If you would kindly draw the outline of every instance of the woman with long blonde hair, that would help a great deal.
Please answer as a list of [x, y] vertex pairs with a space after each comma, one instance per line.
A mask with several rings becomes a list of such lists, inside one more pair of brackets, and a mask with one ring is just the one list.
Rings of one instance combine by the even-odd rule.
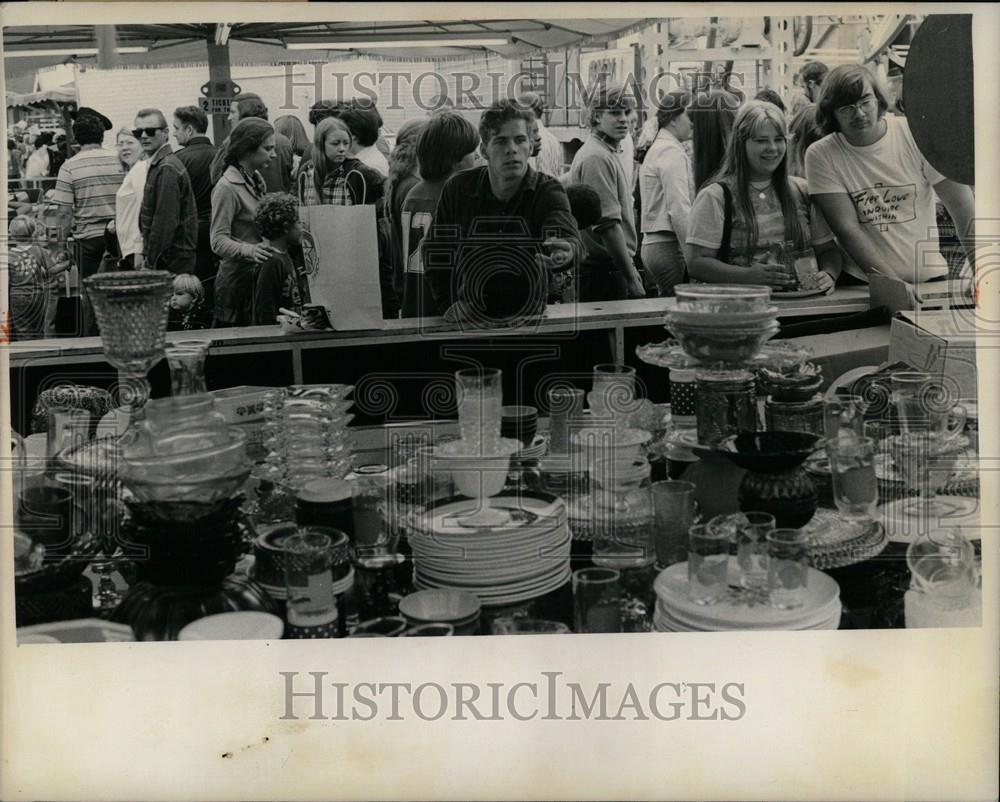
[[798, 255], [812, 251], [819, 269], [813, 287], [830, 292], [841, 269], [841, 260], [833, 236], [819, 212], [810, 201], [805, 180], [787, 175], [787, 130], [784, 116], [774, 104], [754, 100], [743, 105], [736, 115], [731, 136], [719, 169], [699, 192], [692, 207], [687, 241], [689, 274], [696, 280], [712, 283], [739, 283], [768, 285], [777, 291], [796, 289], [801, 281], [787, 266], [788, 254], [781, 255], [788, 242]]
[[362, 205], [375, 204], [384, 194], [383, 177], [379, 172], [365, 165], [352, 154], [354, 139], [346, 123], [337, 117], [327, 117], [317, 124], [314, 136], [313, 158], [299, 174], [299, 201], [306, 205]]

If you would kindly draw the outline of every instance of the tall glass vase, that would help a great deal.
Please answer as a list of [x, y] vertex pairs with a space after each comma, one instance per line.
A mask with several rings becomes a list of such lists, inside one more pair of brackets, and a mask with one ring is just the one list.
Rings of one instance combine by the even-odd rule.
[[136, 421], [143, 417], [143, 410], [150, 394], [150, 385], [147, 376], [148, 371], [164, 357], [164, 347], [173, 275], [165, 271], [143, 271], [99, 273], [84, 280], [87, 293], [93, 305], [106, 359], [117, 368], [124, 380], [120, 399], [133, 410], [130, 431], [134, 432]]
[[207, 393], [207, 385], [205, 377], [205, 364], [210, 344], [210, 340], [185, 339], [172, 342], [166, 346], [165, 353], [170, 369], [171, 385], [171, 395], [176, 396], [202, 394]]

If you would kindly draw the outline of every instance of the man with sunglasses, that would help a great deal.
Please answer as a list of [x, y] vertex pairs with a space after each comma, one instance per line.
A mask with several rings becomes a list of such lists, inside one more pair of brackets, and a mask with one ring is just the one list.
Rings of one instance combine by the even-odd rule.
[[196, 264], [198, 225], [197, 207], [190, 178], [182, 162], [172, 153], [166, 119], [159, 109], [144, 109], [137, 114], [134, 134], [147, 156], [149, 165], [140, 214], [140, 230], [143, 240], [142, 253], [135, 253], [135, 267], [166, 270], [174, 273], [194, 273]]
[[912, 284], [947, 278], [948, 265], [939, 248], [935, 210], [935, 193], [951, 214], [970, 259], [974, 237], [974, 199], [971, 187], [949, 180], [929, 164], [916, 145], [905, 118], [886, 114], [890, 102], [886, 91], [875, 76], [861, 65], [841, 65], [828, 74], [819, 90], [816, 121], [826, 136], [809, 147], [804, 158], [809, 191], [839, 242], [854, 262], [844, 269], [857, 280], [867, 283], [867, 273], [878, 272]]

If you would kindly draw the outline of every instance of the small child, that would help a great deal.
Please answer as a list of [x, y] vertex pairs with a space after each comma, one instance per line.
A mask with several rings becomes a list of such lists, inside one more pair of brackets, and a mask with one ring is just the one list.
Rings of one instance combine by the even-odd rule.
[[204, 306], [205, 295], [203, 286], [200, 280], [196, 275], [188, 273], [180, 273], [173, 278], [173, 293], [170, 300], [170, 306], [168, 320], [168, 331], [189, 330], [201, 330], [209, 327], [211, 314]]
[[254, 285], [252, 319], [253, 325], [275, 325], [280, 309], [285, 308], [299, 313], [309, 300], [307, 280], [288, 254], [289, 248], [300, 244], [301, 232], [298, 219], [296, 198], [288, 194], [274, 193], [265, 196], [259, 204], [255, 219], [256, 229], [265, 242], [278, 252], [258, 267]]
[[54, 260], [51, 253], [38, 242], [40, 226], [34, 218], [26, 216], [18, 216], [11, 221], [9, 227], [10, 245], [8, 251], [9, 273], [9, 304], [12, 326], [12, 341], [55, 336], [55, 323], [59, 292], [58, 276], [71, 267], [65, 253], [59, 263]]

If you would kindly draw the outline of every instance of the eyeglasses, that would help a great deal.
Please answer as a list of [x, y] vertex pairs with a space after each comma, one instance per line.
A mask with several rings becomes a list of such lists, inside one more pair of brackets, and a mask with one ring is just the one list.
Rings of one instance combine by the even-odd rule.
[[848, 114], [857, 111], [864, 111], [872, 106], [877, 101], [874, 95], [869, 94], [863, 97], [855, 103], [846, 105], [839, 107], [834, 111], [839, 114]]
[[137, 139], [141, 138], [144, 135], [151, 138], [155, 136], [156, 132], [163, 130], [165, 130], [166, 126], [160, 126], [158, 127], [149, 127], [133, 129], [131, 134]]

